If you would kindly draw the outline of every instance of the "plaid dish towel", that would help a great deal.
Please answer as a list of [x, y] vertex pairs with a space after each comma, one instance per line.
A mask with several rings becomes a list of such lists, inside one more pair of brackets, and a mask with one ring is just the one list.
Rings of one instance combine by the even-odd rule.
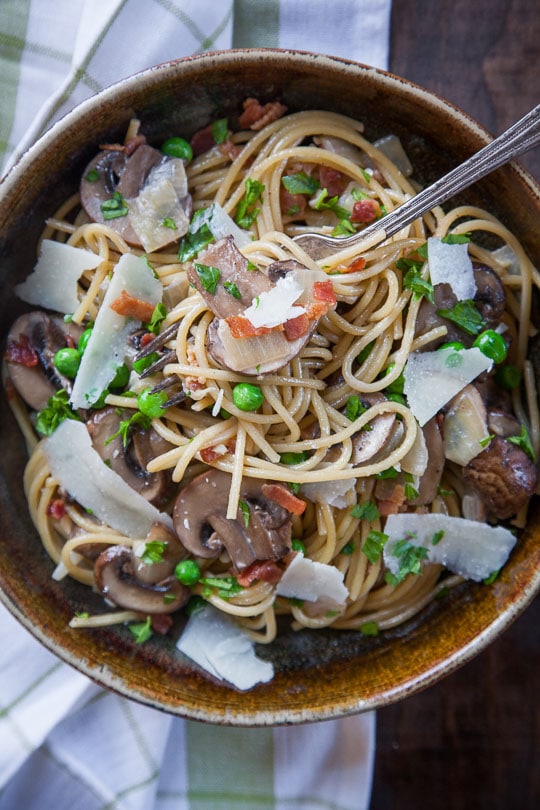
[[[274, 810], [368, 810], [375, 744], [375, 717], [374, 713], [302, 726], [267, 729], [240, 729], [205, 725], [173, 717], [105, 691], [45, 650], [0, 604], [0, 810], [228, 810], [265, 808]], [[332, 6], [325, 0], [106, 0], [0, 0], [0, 166], [3, 171], [54, 122], [85, 98], [140, 69], [181, 56], [233, 47], [272, 47], [295, 48], [346, 57], [382, 68], [387, 66], [391, 0], [342, 0]]]

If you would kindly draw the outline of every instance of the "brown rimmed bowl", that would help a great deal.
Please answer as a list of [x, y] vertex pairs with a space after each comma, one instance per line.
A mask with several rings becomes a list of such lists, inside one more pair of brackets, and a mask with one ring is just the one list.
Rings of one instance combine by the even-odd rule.
[[[490, 587], [466, 582], [400, 627], [370, 639], [356, 632], [319, 631], [287, 632], [259, 653], [274, 662], [276, 673], [272, 682], [242, 693], [202, 678], [175, 651], [172, 641], [157, 637], [136, 646], [125, 628], [78, 631], [67, 627], [74, 610], [92, 609], [90, 589], [73, 582], [51, 580], [52, 566], [29, 518], [21, 481], [27, 453], [6, 401], [1, 398], [0, 502], [0, 600], [35, 637], [60, 658], [105, 687], [127, 697], [180, 716], [210, 722], [242, 726], [291, 724], [335, 718], [382, 707], [429, 687], [477, 655], [512, 623], [540, 590], [540, 512], [537, 502], [532, 505], [528, 524], [500, 578]], [[172, 133], [188, 136], [214, 118], [228, 116], [233, 125], [245, 97], [254, 96], [265, 102], [279, 98], [291, 111], [321, 108], [363, 119], [368, 139], [394, 132], [400, 137], [422, 183], [434, 180], [489, 141], [490, 135], [472, 119], [441, 98], [396, 76], [345, 60], [300, 52], [255, 49], [212, 53], [160, 65], [118, 83], [81, 104], [43, 136], [20, 160], [0, 185], [0, 241], [1, 319], [3, 341], [12, 321], [24, 308], [12, 291], [34, 266], [37, 241], [45, 220], [76, 187], [81, 173], [99, 143], [122, 139], [129, 118], [138, 117], [149, 140], [159, 142]], [[540, 266], [540, 190], [528, 174], [515, 164], [499, 169], [467, 193], [467, 201], [493, 211], [518, 236], [535, 264]]]

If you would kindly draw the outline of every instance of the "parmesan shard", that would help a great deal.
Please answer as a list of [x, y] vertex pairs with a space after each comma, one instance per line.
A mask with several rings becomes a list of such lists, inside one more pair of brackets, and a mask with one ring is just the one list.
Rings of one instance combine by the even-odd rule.
[[448, 283], [458, 300], [473, 299], [477, 291], [477, 287], [473, 270], [472, 262], [469, 256], [467, 243], [447, 243], [436, 237], [429, 237], [427, 241], [427, 253], [430, 278], [433, 285], [444, 283]]
[[415, 352], [411, 354], [404, 368], [404, 393], [411, 411], [421, 426], [425, 425], [438, 411], [468, 384], [483, 372], [491, 369], [493, 362], [477, 348], [457, 350], [450, 348], [427, 352]]
[[217, 679], [224, 681], [243, 691], [253, 688], [256, 684], [270, 681], [275, 673], [271, 662], [264, 661], [255, 654], [254, 643], [234, 620], [209, 604], [191, 615], [177, 644], [178, 650], [188, 657]]
[[87, 250], [57, 241], [44, 239], [42, 243], [39, 257], [32, 273], [20, 284], [15, 287], [16, 296], [28, 303], [66, 314], [75, 312], [79, 304], [78, 289], [78, 280], [85, 271], [94, 269], [103, 261], [101, 257]]
[[216, 241], [227, 236], [232, 236], [237, 247], [241, 248], [250, 244], [253, 238], [251, 233], [240, 228], [218, 202], [214, 202], [207, 208], [198, 213], [196, 217], [192, 220], [189, 230], [192, 234], [206, 224]]
[[383, 556], [385, 564], [394, 575], [398, 572], [400, 565], [400, 558], [393, 553], [398, 540], [409, 539], [412, 546], [423, 546], [427, 551], [426, 562], [442, 564], [449, 570], [466, 578], [476, 581], [482, 581], [501, 568], [506, 562], [516, 542], [515, 536], [506, 528], [464, 518], [432, 513], [428, 514], [402, 513], [388, 516], [383, 532], [389, 537], [384, 546]]
[[344, 607], [349, 592], [343, 581], [345, 575], [334, 566], [321, 563], [305, 558], [303, 554], [299, 552], [294, 557], [285, 571], [276, 588], [276, 594], [284, 597], [295, 598], [311, 602], [322, 600], [340, 607]]
[[89, 341], [83, 354], [70, 399], [73, 408], [87, 408], [94, 404], [113, 379], [118, 368], [124, 362], [129, 336], [141, 325], [140, 321], [120, 315], [111, 308], [112, 303], [124, 292], [130, 296], [155, 306], [162, 299], [162, 285], [144, 257], [137, 257], [131, 254], [124, 254], [119, 260], [98, 313]]
[[67, 491], [72, 498], [106, 524], [130, 537], [137, 538], [145, 537], [154, 523], [158, 522], [173, 531], [172, 519], [168, 514], [161, 512], [130, 487], [119, 475], [106, 465], [92, 445], [89, 433], [84, 423], [71, 419], [65, 419], [52, 435], [44, 440], [42, 447], [52, 475], [59, 485]]
[[284, 323], [286, 321], [297, 317], [307, 312], [304, 306], [293, 306], [297, 300], [304, 292], [304, 285], [301, 281], [297, 271], [293, 271], [280, 278], [270, 290], [261, 293], [243, 312], [243, 316], [247, 318], [255, 328], [265, 327], [272, 328]]

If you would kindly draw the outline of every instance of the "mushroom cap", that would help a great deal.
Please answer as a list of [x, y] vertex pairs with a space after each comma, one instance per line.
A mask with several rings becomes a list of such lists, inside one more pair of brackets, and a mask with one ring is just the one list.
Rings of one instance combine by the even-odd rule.
[[174, 612], [187, 603], [191, 595], [191, 590], [176, 579], [170, 576], [160, 582], [150, 585], [144, 584], [136, 580], [133, 569], [133, 551], [126, 546], [111, 546], [101, 553], [94, 564], [94, 575], [97, 588], [104, 597], [117, 606], [147, 614], [157, 614]]
[[175, 530], [184, 547], [198, 558], [217, 558], [225, 547], [235, 569], [241, 571], [257, 560], [279, 560], [291, 550], [291, 538], [292, 522], [290, 513], [275, 502], [265, 497], [262, 488], [265, 482], [257, 479], [243, 479], [240, 490], [240, 499], [249, 509], [248, 516], [239, 508], [236, 519], [226, 518], [231, 481], [229, 474], [216, 469], [210, 469], [193, 479], [180, 493], [175, 504], [173, 516]]
[[[13, 324], [8, 337], [6, 351], [6, 361], [10, 378], [16, 390], [30, 408], [39, 411], [46, 407], [49, 399], [60, 388], [71, 391], [72, 381], [60, 374], [54, 365], [54, 357], [57, 351], [68, 346], [70, 340], [76, 344], [83, 329], [75, 324], [65, 323], [61, 317], [53, 316], [39, 310], [21, 315]], [[29, 366], [14, 360], [16, 353], [11, 349], [22, 340], [26, 340], [38, 359], [36, 365]]]

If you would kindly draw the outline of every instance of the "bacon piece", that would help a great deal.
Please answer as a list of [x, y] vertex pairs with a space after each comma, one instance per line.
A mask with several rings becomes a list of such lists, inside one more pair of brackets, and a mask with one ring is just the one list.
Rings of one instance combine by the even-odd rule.
[[216, 145], [212, 130], [212, 124], [210, 124], [194, 133], [190, 141], [194, 156], [202, 154], [208, 151]]
[[157, 633], [161, 635], [166, 635], [172, 626], [173, 620], [170, 614], [162, 614], [151, 614], [151, 622], [152, 630]]
[[322, 165], [319, 168], [319, 180], [321, 187], [326, 189], [330, 197], [339, 196], [344, 192], [348, 184], [348, 180], [342, 172], [331, 167]]
[[336, 299], [333, 287], [332, 280], [326, 281], [316, 281], [313, 285], [313, 296], [315, 300], [327, 303], [327, 304], [332, 305], [336, 304]]
[[281, 568], [273, 561], [255, 561], [236, 577], [239, 584], [244, 588], [248, 587], [255, 581], [264, 581], [270, 584], [276, 584], [281, 579], [283, 572]]
[[49, 504], [47, 511], [48, 516], [55, 520], [61, 520], [64, 516], [66, 512], [64, 499], [59, 498], [54, 498]]
[[146, 332], [141, 338], [140, 343], [140, 347], [143, 348], [155, 338], [155, 335], [151, 332]]
[[133, 318], [147, 323], [152, 317], [154, 310], [154, 305], [136, 298], [130, 295], [123, 289], [121, 294], [114, 300], [110, 306], [115, 312], [123, 316]]
[[306, 195], [302, 194], [294, 194], [290, 192], [282, 185], [280, 189], [280, 207], [285, 216], [303, 216], [307, 203]]
[[302, 313], [302, 314], [294, 318], [287, 320], [284, 324], [284, 332], [287, 340], [292, 341], [302, 337], [309, 330], [310, 319], [307, 313]]
[[261, 129], [268, 124], [282, 117], [287, 110], [287, 107], [276, 101], [261, 105], [257, 99], [250, 97], [243, 101], [243, 111], [239, 118], [239, 124], [242, 129], [250, 129], [256, 131]]
[[240, 338], [260, 336], [268, 333], [273, 330], [268, 327], [255, 327], [248, 318], [241, 315], [232, 315], [225, 318], [225, 320], [229, 327], [231, 334], [234, 338]]
[[218, 146], [219, 152], [232, 161], [236, 159], [243, 149], [240, 145], [234, 144], [230, 138], [228, 138]]
[[291, 513], [297, 515], [302, 515], [306, 508], [306, 502], [295, 496], [285, 485], [274, 483], [263, 484], [261, 489], [264, 496], [270, 500], [274, 501]]
[[17, 363], [26, 367], [34, 367], [38, 365], [39, 361], [38, 355], [26, 334], [21, 334], [18, 340], [8, 340], [5, 352], [5, 359], [9, 362]]
[[339, 269], [342, 274], [358, 272], [364, 269], [366, 265], [366, 260], [362, 257], [358, 257], [349, 265], [345, 267], [340, 267]]
[[234, 453], [236, 446], [235, 440], [231, 440], [224, 444], [220, 444], [201, 449], [200, 454], [201, 460], [208, 464], [210, 464], [230, 453]]
[[387, 498], [381, 499], [377, 499], [377, 506], [381, 516], [387, 517], [391, 514], [397, 514], [405, 502], [405, 492], [403, 484], [396, 484]]
[[353, 209], [351, 215], [351, 222], [366, 224], [373, 222], [381, 215], [381, 209], [378, 201], [371, 199], [363, 199], [354, 203]]
[[127, 157], [133, 154], [140, 145], [146, 144], [147, 140], [145, 136], [141, 134], [137, 134], [126, 142], [124, 146], [124, 152]]

